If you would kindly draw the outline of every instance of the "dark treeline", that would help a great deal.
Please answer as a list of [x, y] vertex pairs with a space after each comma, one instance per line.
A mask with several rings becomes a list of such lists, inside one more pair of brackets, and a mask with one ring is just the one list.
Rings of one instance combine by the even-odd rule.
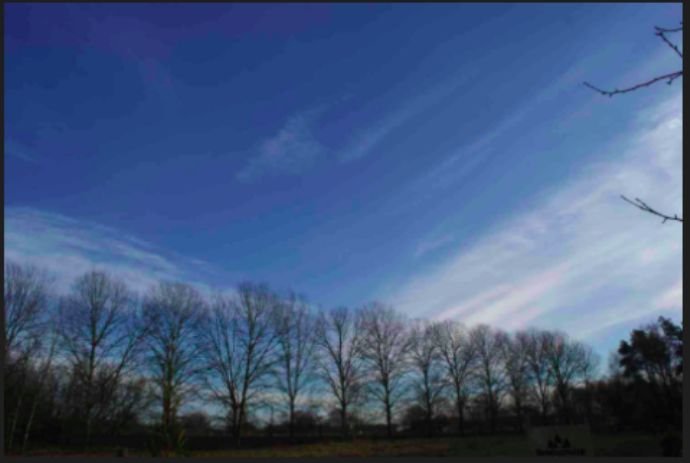
[[264, 285], [240, 284], [232, 295], [218, 294], [207, 299], [191, 285], [163, 281], [143, 295], [134, 294], [125, 283], [105, 273], [93, 270], [77, 279], [68, 295], [53, 295], [49, 276], [35, 267], [6, 262], [4, 286], [5, 328], [5, 449], [22, 453], [31, 445], [96, 445], [106, 436], [124, 443], [144, 438], [155, 452], [181, 450], [188, 436], [216, 436], [237, 445], [256, 435], [297, 440], [309, 437], [369, 435], [392, 437], [523, 431], [530, 424], [587, 423], [595, 430], [634, 430], [655, 432], [681, 428], [682, 392], [682, 327], [660, 317], [657, 323], [635, 330], [611, 357], [607, 375], [598, 374], [598, 358], [588, 346], [560, 332], [530, 329], [510, 333], [487, 325], [468, 327], [457, 321], [409, 320], [392, 308], [376, 302], [357, 308], [316, 310], [297, 294], [278, 294]]

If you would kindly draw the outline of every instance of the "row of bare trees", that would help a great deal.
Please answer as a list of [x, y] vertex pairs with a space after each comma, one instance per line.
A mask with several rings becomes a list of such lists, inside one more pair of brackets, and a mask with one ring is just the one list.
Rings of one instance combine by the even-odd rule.
[[224, 411], [228, 429], [238, 444], [249, 415], [268, 401], [279, 402], [287, 412], [290, 436], [301, 407], [313, 396], [329, 400], [338, 412], [342, 435], [349, 435], [353, 408], [376, 410], [389, 436], [393, 434], [404, 408], [414, 404], [423, 409], [426, 431], [431, 434], [433, 421], [443, 403], [453, 403], [459, 432], [463, 433], [464, 417], [469, 401], [481, 404], [486, 422], [494, 431], [499, 411], [510, 411], [522, 424], [527, 406], [536, 406], [544, 419], [553, 415], [568, 422], [572, 417], [572, 391], [589, 387], [598, 361], [591, 349], [557, 331], [528, 330], [511, 333], [484, 325], [469, 328], [456, 321], [410, 320], [383, 303], [371, 303], [356, 309], [342, 307], [318, 311], [297, 294], [280, 295], [263, 285], [243, 283], [231, 294], [217, 294], [207, 299], [190, 284], [162, 282], [140, 297], [129, 290], [124, 282], [97, 270], [79, 277], [68, 294], [57, 297], [50, 292], [50, 277], [33, 267], [10, 262], [5, 264], [5, 288], [6, 442], [9, 450], [20, 440], [26, 447], [39, 398], [50, 394], [52, 406], [40, 432], [49, 432], [51, 420], [61, 420], [68, 429], [81, 429], [87, 444], [93, 432], [118, 432], [142, 417], [142, 411], [152, 409], [161, 432], [169, 437], [178, 431], [180, 409], [193, 401], [211, 404]]

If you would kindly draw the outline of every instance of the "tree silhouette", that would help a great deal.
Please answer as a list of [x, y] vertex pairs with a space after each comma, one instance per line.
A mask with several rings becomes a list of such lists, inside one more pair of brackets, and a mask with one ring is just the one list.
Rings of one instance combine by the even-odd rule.
[[642, 329], [633, 330], [630, 336], [630, 342], [622, 341], [618, 350], [620, 361], [624, 376], [642, 381], [649, 385], [650, 389], [657, 401], [657, 406], [668, 411], [668, 418], [680, 420], [680, 414], [682, 399], [682, 327], [663, 317], [659, 317], [658, 321]]

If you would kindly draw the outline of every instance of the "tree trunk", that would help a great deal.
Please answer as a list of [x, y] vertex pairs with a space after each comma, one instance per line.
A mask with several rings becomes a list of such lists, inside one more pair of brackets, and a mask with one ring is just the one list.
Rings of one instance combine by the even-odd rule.
[[294, 399], [292, 398], [290, 399], [289, 410], [289, 436], [291, 440], [294, 438], [294, 426], [295, 416], [294, 418], [295, 410]]
[[342, 433], [344, 438], [347, 438], [348, 434], [347, 412], [347, 407], [345, 404], [341, 404], [341, 423]]
[[464, 420], [463, 413], [464, 405], [459, 384], [456, 384], [456, 403], [458, 418], [458, 432], [461, 437], [464, 433]]
[[86, 437], [85, 446], [88, 447], [90, 443], [91, 433], [92, 415], [91, 410], [90, 408], [87, 412], [86, 423]]
[[487, 432], [490, 420], [489, 406], [487, 402], [484, 407], [484, 422], [482, 428], [482, 432]]
[[428, 437], [432, 437], [433, 435], [432, 418], [432, 409], [431, 402], [427, 397], [426, 417], [426, 421], [427, 433]]
[[490, 431], [492, 434], [495, 433], [496, 427], [496, 411], [495, 400], [492, 396], [489, 401], [489, 413], [490, 427]]
[[562, 418], [565, 424], [570, 424], [570, 420], [569, 401], [567, 395], [567, 388], [564, 386], [559, 386], [558, 391], [560, 396], [561, 404], [561, 410]]
[[13, 438], [15, 433], [19, 412], [21, 406], [24, 393], [24, 387], [22, 387], [22, 392], [21, 392], [15, 408], [8, 438], [7, 447], [7, 451], [11, 450], [13, 442]]
[[162, 423], [163, 431], [167, 437], [170, 430], [171, 422], [171, 395], [168, 389], [168, 386], [166, 386], [163, 393], [163, 400]]
[[237, 448], [239, 448], [241, 443], [241, 424], [238, 422], [233, 428], [233, 437], [234, 443]]
[[585, 412], [587, 423], [587, 424], [591, 424], [592, 422], [592, 407], [591, 392], [589, 383], [587, 382], [585, 385]]
[[386, 404], [386, 417], [387, 433], [387, 437], [391, 438], [393, 436], [392, 419], [392, 415], [391, 408], [390, 404]]
[[26, 450], [31, 427], [37, 406], [38, 402], [39, 391], [38, 390], [33, 400], [31, 411], [28, 418], [25, 428], [22, 444], [22, 454], [25, 454]]
[[88, 447], [90, 443], [91, 433], [91, 425], [93, 405], [93, 398], [94, 394], [93, 387], [93, 379], [95, 371], [95, 352], [96, 346], [95, 341], [92, 341], [89, 358], [86, 393], [87, 394], [86, 423], [86, 438], [85, 447]]
[[235, 415], [235, 422], [233, 428], [233, 434], [234, 440], [236, 447], [240, 447], [241, 439], [241, 433], [243, 425], [244, 418], [244, 405], [240, 404], [237, 408]]
[[[18, 421], [22, 403], [26, 390], [28, 364], [20, 357], [15, 364], [19, 370], [18, 375], [18, 383], [21, 384], [21, 388], [14, 411], [6, 448], [9, 451], [12, 447], [13, 443], [13, 439]], [[9, 383], [9, 379], [7, 376], [4, 380], [8, 381], [5, 384]], [[6, 351], [6, 359], [9, 359], [8, 353]]]
[[392, 408], [389, 400], [387, 397], [385, 404], [386, 424], [387, 438], [391, 438], [393, 434], [392, 419]]
[[464, 435], [464, 406], [460, 406], [459, 409], [459, 420], [458, 424], [459, 430], [458, 428], [460, 436]]

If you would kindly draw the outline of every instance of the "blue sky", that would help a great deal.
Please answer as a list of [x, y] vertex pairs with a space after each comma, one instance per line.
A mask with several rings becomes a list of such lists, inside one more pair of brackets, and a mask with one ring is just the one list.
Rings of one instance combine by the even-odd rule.
[[281, 290], [296, 289], [320, 306], [357, 305], [378, 298], [417, 318], [455, 317], [469, 324], [486, 322], [509, 329], [532, 326], [563, 329], [593, 344], [605, 358], [631, 328], [662, 315], [682, 318], [682, 227], [676, 223], [664, 224], [622, 202], [618, 195], [639, 196], [670, 214], [682, 211], [682, 80], [609, 100], [581, 86], [584, 79], [611, 89], [679, 68], [679, 58], [653, 35], [653, 25], [676, 27], [681, 19], [681, 4], [483, 5], [377, 5], [9, 4], [5, 6], [5, 257], [34, 262], [59, 274], [57, 287], [94, 265], [116, 272], [141, 291], [158, 278], [182, 279], [206, 288], [227, 288], [244, 279], [264, 281]]

